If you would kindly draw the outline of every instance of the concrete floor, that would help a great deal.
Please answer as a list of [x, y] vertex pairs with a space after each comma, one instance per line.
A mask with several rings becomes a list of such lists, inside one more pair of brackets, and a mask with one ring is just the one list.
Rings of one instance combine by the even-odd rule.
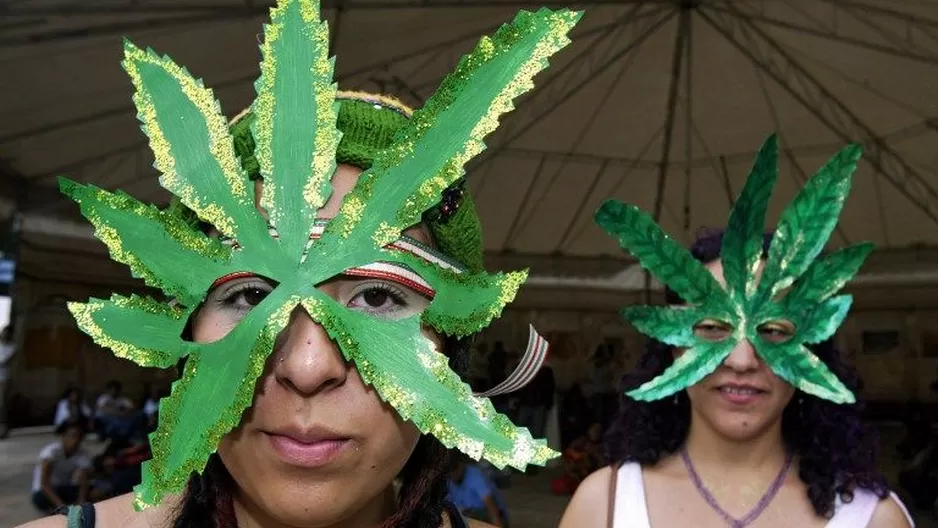
[[[29, 500], [29, 491], [35, 458], [41, 448], [55, 439], [47, 430], [18, 430], [9, 438], [0, 442], [0, 528], [11, 528], [21, 523], [37, 518], [39, 514], [33, 509]], [[550, 494], [550, 481], [556, 474], [556, 470], [543, 470], [534, 475], [515, 475], [511, 488], [503, 490], [512, 518], [512, 528], [548, 528], [557, 526], [568, 499]], [[894, 452], [892, 448], [901, 432], [895, 429], [883, 429], [884, 454], [888, 455]], [[938, 528], [938, 521], [923, 512], [915, 514], [918, 528]], [[890, 456], [885, 456], [882, 462], [888, 476], [893, 477], [898, 470], [899, 462]], [[87, 447], [93, 449], [96, 445], [89, 440]]]

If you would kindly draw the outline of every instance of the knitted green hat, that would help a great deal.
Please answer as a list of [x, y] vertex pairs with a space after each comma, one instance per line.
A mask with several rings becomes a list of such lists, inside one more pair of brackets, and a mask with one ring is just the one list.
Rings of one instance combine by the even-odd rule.
[[[412, 114], [412, 110], [399, 101], [390, 97], [360, 92], [339, 92], [336, 97], [340, 104], [336, 127], [343, 135], [336, 152], [336, 163], [348, 164], [365, 170], [370, 169], [378, 152], [391, 146], [399, 129], [405, 125]], [[443, 200], [436, 210], [423, 217], [439, 249], [465, 266], [469, 271], [478, 272], [484, 270], [481, 227], [470, 192], [464, 192], [461, 181], [445, 192]], [[256, 145], [250, 131], [255, 116], [247, 109], [232, 120], [231, 129], [236, 152], [244, 169], [252, 179], [260, 178], [260, 167], [254, 155]]]

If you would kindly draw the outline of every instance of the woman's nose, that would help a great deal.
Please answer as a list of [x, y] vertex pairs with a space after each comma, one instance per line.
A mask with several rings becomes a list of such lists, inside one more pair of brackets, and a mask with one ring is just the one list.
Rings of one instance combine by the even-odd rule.
[[734, 348], [726, 359], [723, 364], [735, 371], [740, 372], [744, 372], [756, 369], [760, 364], [760, 359], [753, 345], [749, 340], [743, 339]]
[[275, 352], [273, 373], [279, 384], [300, 395], [307, 396], [342, 385], [346, 381], [350, 367], [344, 359], [340, 351], [321, 325], [313, 321], [305, 310], [297, 308], [292, 315], [290, 323], [278, 338]]

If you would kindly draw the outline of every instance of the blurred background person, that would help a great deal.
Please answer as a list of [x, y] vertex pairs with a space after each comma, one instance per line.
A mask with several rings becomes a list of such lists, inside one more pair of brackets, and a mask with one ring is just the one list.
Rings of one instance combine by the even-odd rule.
[[15, 346], [13, 340], [11, 327], [7, 325], [0, 333], [0, 439], [6, 438], [9, 432], [6, 399], [7, 386], [10, 373], [12, 360], [15, 353]]
[[32, 502], [35, 507], [45, 513], [49, 513], [63, 506], [81, 504], [89, 500], [89, 473], [92, 466], [92, 459], [82, 446], [86, 431], [81, 421], [63, 423], [56, 432], [61, 436], [58, 441], [48, 444], [41, 450], [35, 467], [32, 488]]
[[61, 398], [57, 403], [53, 423], [56, 428], [60, 427], [67, 422], [79, 422], [89, 430], [93, 429], [93, 413], [91, 409], [84, 400], [83, 393], [81, 390], [75, 387], [70, 387], [64, 391]]
[[459, 510], [466, 517], [486, 522], [495, 526], [505, 528], [509, 527], [507, 509], [500, 495], [498, 487], [490, 480], [476, 462], [459, 453], [455, 458], [448, 482], [448, 498]]

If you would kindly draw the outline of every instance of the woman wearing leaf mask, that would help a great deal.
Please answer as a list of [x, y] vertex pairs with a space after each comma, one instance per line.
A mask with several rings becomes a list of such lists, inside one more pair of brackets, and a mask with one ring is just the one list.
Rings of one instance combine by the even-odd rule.
[[666, 285], [668, 306], [626, 308], [623, 315], [642, 332], [654, 339], [634, 370], [624, 377], [621, 409], [606, 439], [608, 456], [615, 464], [591, 475], [576, 492], [560, 527], [598, 526], [647, 528], [693, 525], [701, 528], [784, 527], [855, 528], [912, 526], [912, 521], [875, 468], [876, 435], [863, 424], [855, 395], [856, 377], [829, 341], [847, 314], [852, 298], [835, 295], [856, 272], [872, 248], [868, 245], [852, 246], [818, 258], [838, 220], [861, 149], [848, 146], [815, 175], [783, 213], [774, 236], [763, 235], [766, 210], [777, 173], [777, 145], [774, 136], [765, 143], [724, 231], [699, 238], [689, 252], [675, 243], [647, 215], [636, 208], [610, 200], [597, 212], [597, 221]]
[[[451, 447], [500, 467], [542, 464], [557, 454], [494, 410], [486, 396], [525, 383], [520, 373], [486, 394], [474, 395], [449, 366], [459, 362], [463, 341], [489, 324], [524, 281], [524, 273], [488, 274], [482, 269], [481, 248], [470, 202], [459, 196], [463, 164], [482, 149], [482, 141], [553, 53], [562, 48], [580, 15], [566, 11], [522, 13], [465, 59], [421, 110], [413, 113], [395, 101], [359, 94], [336, 94], [327, 49], [329, 39], [312, 0], [280, 0], [266, 29], [257, 100], [230, 134], [210, 91], [169, 60], [127, 44], [124, 64], [136, 87], [135, 103], [155, 154], [162, 184], [201, 222], [198, 229], [175, 209], [160, 211], [124, 195], [63, 181], [63, 190], [77, 201], [117, 260], [175, 300], [168, 304], [145, 298], [114, 297], [69, 306], [83, 330], [120, 356], [148, 366], [168, 367], [185, 358], [183, 374], [161, 406], [158, 430], [151, 436], [154, 458], [143, 466], [143, 481], [134, 494], [68, 514], [97, 519], [102, 526], [419, 527], [464, 526], [459, 513], [445, 512], [446, 450]], [[543, 361], [544, 342], [532, 333], [529, 360]], [[262, 181], [252, 186], [249, 176], [256, 173]], [[40, 525], [62, 526], [61, 518]]]

